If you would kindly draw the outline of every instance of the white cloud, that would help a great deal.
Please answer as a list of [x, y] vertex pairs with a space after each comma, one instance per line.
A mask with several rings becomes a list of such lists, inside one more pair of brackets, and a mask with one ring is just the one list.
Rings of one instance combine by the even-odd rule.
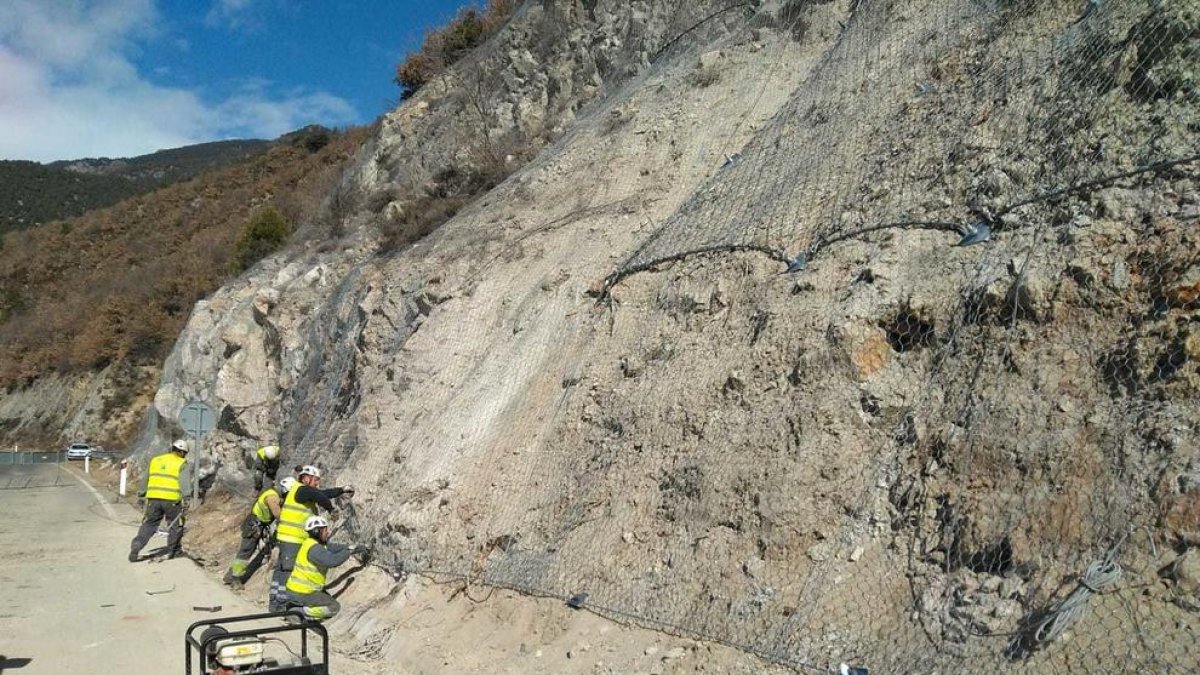
[[152, 0], [0, 0], [1, 12], [8, 20], [0, 25], [0, 42], [48, 67], [104, 71], [111, 66], [114, 59], [121, 60], [120, 53], [130, 46], [130, 40], [149, 37], [155, 34], [160, 18]]
[[243, 27], [246, 19], [246, 12], [254, 0], [216, 0], [213, 4], [206, 16], [205, 21], [209, 26], [226, 25], [235, 28]]
[[[295, 91], [273, 94], [269, 82], [247, 82], [239, 92], [221, 101], [206, 101], [195, 91], [152, 84], [135, 66], [128, 56], [139, 42], [163, 34], [163, 20], [150, 0], [0, 0], [0, 64], [0, 159], [31, 159], [39, 161], [100, 156], [131, 156], [192, 143], [236, 137], [273, 137], [309, 123], [344, 124], [357, 119], [350, 103], [324, 92]], [[229, 6], [245, 5], [249, 0], [223, 0]]]
[[306, 93], [297, 92], [281, 99], [269, 100], [259, 95], [242, 95], [229, 98], [216, 107], [217, 114], [236, 129], [253, 127], [260, 130], [260, 136], [274, 137], [296, 129], [305, 123], [332, 120], [348, 122], [357, 118], [352, 106], [343, 99], [324, 92]]

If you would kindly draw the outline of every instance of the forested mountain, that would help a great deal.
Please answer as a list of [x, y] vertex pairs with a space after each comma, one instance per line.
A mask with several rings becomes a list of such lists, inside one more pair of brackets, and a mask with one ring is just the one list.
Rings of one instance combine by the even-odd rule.
[[20, 160], [0, 160], [0, 232], [24, 228], [42, 223], [81, 215], [91, 210], [112, 205], [126, 198], [195, 177], [202, 172], [222, 168], [245, 157], [265, 151], [272, 143], [264, 140], [231, 140], [200, 144], [165, 150], [137, 157], [119, 159], [95, 158], [59, 161], [45, 164]]

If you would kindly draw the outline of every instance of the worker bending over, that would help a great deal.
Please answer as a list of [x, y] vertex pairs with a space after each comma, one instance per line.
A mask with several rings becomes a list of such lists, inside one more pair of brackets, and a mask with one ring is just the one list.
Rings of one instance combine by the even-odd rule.
[[337, 511], [331, 499], [343, 496], [352, 496], [354, 491], [351, 486], [320, 489], [321, 471], [317, 466], [305, 465], [299, 470], [298, 483], [284, 498], [276, 530], [277, 562], [269, 590], [268, 607], [271, 612], [283, 611], [286, 601], [286, 586], [299, 550], [308, 537], [304, 526], [309, 517], [318, 515], [318, 507], [329, 513]]
[[254, 486], [256, 491], [261, 491], [264, 485], [270, 485], [275, 483], [277, 474], [281, 463], [281, 451], [278, 445], [268, 445], [259, 448], [254, 454], [253, 459]]
[[138, 562], [140, 552], [153, 536], [164, 519], [169, 522], [167, 545], [167, 557], [174, 558], [180, 555], [186, 505], [184, 489], [191, 484], [191, 469], [185, 458], [189, 449], [187, 441], [181, 439], [173, 442], [170, 451], [156, 456], [150, 460], [139, 496], [145, 498], [142, 524], [131, 543], [131, 550], [128, 558], [130, 562]]
[[281, 479], [277, 485], [273, 485], [260, 492], [251, 509], [242, 522], [241, 531], [241, 541], [237, 552], [223, 580], [225, 584], [236, 585], [245, 583], [253, 572], [248, 568], [261, 541], [269, 549], [275, 539], [270, 526], [279, 518], [284, 499], [288, 493], [298, 482], [290, 476]]
[[299, 608], [307, 619], [322, 620], [332, 618], [340, 611], [340, 603], [331, 595], [325, 591], [326, 577], [329, 569], [339, 566], [362, 547], [329, 542], [330, 532], [329, 522], [322, 516], [310, 516], [303, 525], [308, 537], [301, 545], [296, 557], [293, 568], [286, 583], [286, 609]]

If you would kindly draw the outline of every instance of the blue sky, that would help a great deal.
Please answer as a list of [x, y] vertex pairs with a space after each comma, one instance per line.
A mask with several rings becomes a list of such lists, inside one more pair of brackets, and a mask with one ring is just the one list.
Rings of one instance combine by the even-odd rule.
[[470, 0], [35, 0], [0, 0], [0, 159], [52, 160], [102, 156], [132, 156], [192, 143], [238, 137], [271, 138], [309, 123], [341, 126], [368, 122], [397, 103], [400, 89], [391, 81], [395, 64], [418, 46], [427, 30], [443, 24]]

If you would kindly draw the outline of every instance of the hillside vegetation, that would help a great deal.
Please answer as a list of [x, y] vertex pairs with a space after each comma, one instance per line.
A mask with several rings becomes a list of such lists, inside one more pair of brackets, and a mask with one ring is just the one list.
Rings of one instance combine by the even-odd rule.
[[193, 145], [126, 159], [94, 158], [62, 161], [45, 164], [29, 161], [0, 161], [0, 233], [60, 219], [79, 216], [91, 210], [112, 205], [126, 198], [194, 177], [203, 172], [222, 168], [245, 157], [265, 151], [272, 142], [259, 140], [234, 140]]
[[147, 189], [142, 184], [120, 176], [90, 175], [28, 161], [14, 161], [2, 160], [0, 164], [0, 232], [20, 229], [56, 219], [81, 215], [89, 210], [110, 205]]
[[448, 68], [498, 31], [511, 16], [519, 4], [518, 0], [490, 0], [482, 11], [471, 6], [462, 9], [455, 18], [444, 27], [430, 32], [425, 38], [420, 50], [409, 55], [397, 66], [394, 81], [402, 88], [402, 99], [409, 99], [422, 87], [435, 78], [446, 74]]
[[265, 152], [224, 169], [126, 200], [110, 208], [4, 235], [0, 261], [0, 388], [20, 387], [43, 375], [90, 370], [119, 361], [140, 365], [161, 363], [196, 301], [210, 293], [263, 253], [262, 243], [245, 238], [242, 246], [256, 249], [236, 262], [238, 242], [253, 212], [270, 203], [291, 223], [314, 225], [323, 194], [338, 177], [344, 163], [365, 137], [365, 128], [342, 133], [315, 130], [292, 137]]

